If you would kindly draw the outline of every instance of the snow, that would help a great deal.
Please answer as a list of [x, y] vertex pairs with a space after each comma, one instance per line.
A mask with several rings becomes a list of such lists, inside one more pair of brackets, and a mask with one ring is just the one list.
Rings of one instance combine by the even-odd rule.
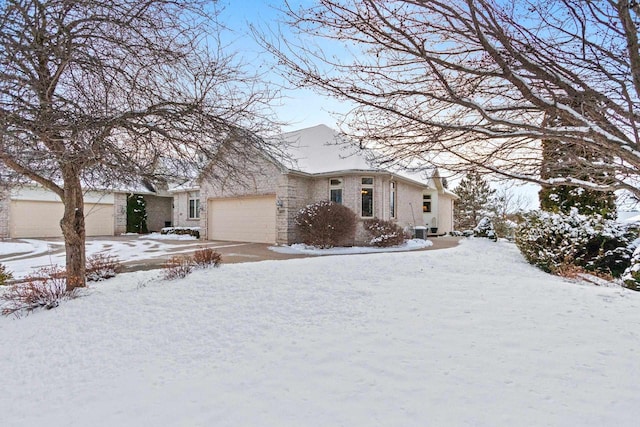
[[[161, 258], [177, 254], [190, 252], [202, 246], [202, 242], [190, 236], [184, 235], [163, 235], [156, 233], [148, 235], [140, 235], [138, 239], [117, 240], [113, 239], [87, 240], [86, 245], [86, 253], [88, 258], [98, 253], [106, 253], [118, 256], [119, 260], [134, 262], [156, 258]], [[57, 264], [61, 266], [65, 264], [64, 241], [48, 241], [32, 239], [22, 239], [18, 242], [1, 242], [0, 247], [0, 262], [11, 272], [15, 278], [23, 278], [35, 269]], [[170, 242], [178, 240], [193, 240], [193, 244], [184, 243], [178, 246]], [[15, 249], [20, 251], [11, 252]]]
[[1, 425], [94, 426], [186, 425], [191, 426], [317, 426], [338, 425], [361, 426], [492, 426], [515, 425], [558, 426], [636, 426], [640, 411], [640, 294], [623, 289], [580, 285], [547, 275], [524, 262], [514, 245], [473, 238], [448, 250], [321, 257], [224, 265], [217, 269], [197, 271], [184, 280], [161, 281], [158, 272], [129, 273], [94, 285], [85, 296], [21, 319], [0, 318], [0, 377], [4, 393], [0, 393]]
[[313, 174], [331, 172], [341, 170], [371, 170], [364, 152], [340, 139], [337, 132], [325, 125], [320, 125], [283, 134], [282, 138], [287, 144], [287, 151], [293, 161], [289, 166], [291, 169]]
[[196, 237], [191, 235], [185, 234], [179, 235], [181, 234], [169, 234], [153, 233], [148, 234], [140, 236], [140, 239], [164, 240], [200, 240]]
[[403, 245], [388, 247], [337, 247], [326, 249], [321, 249], [311, 246], [303, 244], [296, 244], [281, 246], [272, 246], [268, 248], [271, 250], [279, 253], [296, 254], [319, 255], [338, 255], [359, 254], [372, 253], [395, 252], [420, 249], [426, 248], [432, 246], [433, 242], [429, 240], [417, 239], [406, 240]]

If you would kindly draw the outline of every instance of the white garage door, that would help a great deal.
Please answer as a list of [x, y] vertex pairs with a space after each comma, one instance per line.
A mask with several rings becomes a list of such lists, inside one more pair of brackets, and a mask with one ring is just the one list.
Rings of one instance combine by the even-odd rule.
[[258, 197], [250, 197], [208, 200], [208, 240], [220, 240], [265, 243], [276, 243], [276, 201], [275, 196], [262, 196]]
[[[64, 213], [63, 203], [57, 202], [35, 201], [16, 200], [11, 202], [10, 221], [10, 236], [14, 238], [59, 237], [62, 235], [59, 223]], [[87, 236], [114, 235], [114, 209], [112, 204], [85, 204], [85, 224]]]

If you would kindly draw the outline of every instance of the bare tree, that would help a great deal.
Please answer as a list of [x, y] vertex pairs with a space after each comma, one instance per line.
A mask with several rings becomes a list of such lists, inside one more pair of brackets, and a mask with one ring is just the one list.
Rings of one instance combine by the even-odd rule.
[[65, 241], [68, 290], [85, 284], [85, 233], [83, 191], [87, 186], [106, 186], [141, 178], [159, 178], [192, 173], [197, 162], [220, 161], [219, 150], [221, 144], [240, 155], [266, 142], [254, 136], [270, 125], [263, 114], [270, 95], [255, 78], [246, 74], [231, 54], [226, 54], [218, 39], [215, 2], [196, 0], [7, 0], [0, 3], [0, 171], [4, 173], [1, 182], [18, 177], [37, 183], [57, 194], [65, 205], [61, 226]]
[[[377, 161], [386, 165], [414, 166], [430, 162], [443, 167], [463, 170], [474, 164], [491, 172], [544, 185], [563, 184], [601, 190], [627, 189], [640, 196], [638, 177], [640, 170], [640, 57], [638, 37], [640, 3], [634, 0], [514, 0], [318, 0], [315, 6], [305, 9], [285, 8], [286, 19], [296, 36], [276, 40], [264, 30], [256, 30], [257, 37], [276, 57], [294, 84], [312, 88], [356, 105], [343, 122], [344, 131], [363, 146], [376, 148], [381, 154]], [[540, 176], [543, 140], [552, 140], [569, 148], [557, 173], [547, 173], [547, 179]]]

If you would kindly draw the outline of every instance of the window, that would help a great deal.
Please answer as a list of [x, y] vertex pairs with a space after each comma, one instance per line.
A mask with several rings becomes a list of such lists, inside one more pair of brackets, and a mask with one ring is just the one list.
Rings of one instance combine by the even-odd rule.
[[342, 178], [332, 178], [329, 180], [330, 188], [330, 200], [335, 203], [342, 204], [343, 202], [343, 182]]
[[199, 192], [192, 192], [188, 194], [188, 219], [199, 219], [200, 207]]
[[431, 213], [431, 195], [423, 195], [423, 213]]
[[374, 217], [373, 200], [374, 189], [373, 186], [373, 178], [361, 178], [361, 217]]
[[392, 181], [391, 183], [390, 181], [390, 217], [392, 218], [396, 218], [396, 183]]

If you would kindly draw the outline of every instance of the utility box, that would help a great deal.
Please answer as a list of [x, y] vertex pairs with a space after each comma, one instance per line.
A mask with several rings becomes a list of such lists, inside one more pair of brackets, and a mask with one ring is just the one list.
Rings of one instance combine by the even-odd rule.
[[415, 227], [414, 228], [414, 237], [417, 239], [421, 239], [426, 240], [427, 234], [427, 228], [424, 226], [417, 226]]

